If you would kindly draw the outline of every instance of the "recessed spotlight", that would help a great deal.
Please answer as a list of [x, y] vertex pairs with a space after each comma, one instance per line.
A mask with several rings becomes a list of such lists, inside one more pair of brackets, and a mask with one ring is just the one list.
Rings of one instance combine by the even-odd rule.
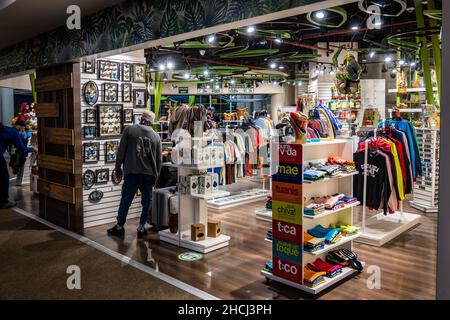
[[375, 51], [371, 51], [369, 54], [370, 59], [371, 58], [375, 58], [374, 57], [376, 53]]
[[213, 43], [214, 42], [216, 38], [215, 35], [209, 35], [207, 38], [207, 42], [209, 43]]
[[357, 25], [353, 25], [352, 27], [351, 25], [351, 30], [359, 30], [359, 26]]
[[388, 56], [385, 58], [385, 62], [389, 63], [390, 62], [392, 61], [392, 57], [390, 56]]
[[281, 64], [279, 67], [280, 70], [283, 70], [284, 68], [283, 64], [282, 66]]
[[167, 64], [167, 69], [171, 70], [174, 69], [174, 63], [172, 61], [168, 61]]
[[186, 80], [190, 78], [190, 76], [189, 72], [185, 72], [183, 76], [185, 78], [183, 79], [187, 79]]
[[256, 28], [253, 26], [249, 26], [246, 28], [246, 32], [248, 33], [252, 33], [256, 31]]
[[323, 10], [319, 10], [321, 11], [317, 11], [315, 14], [315, 16], [317, 19], [321, 19], [325, 18], [326, 15], [324, 11]]
[[274, 62], [271, 62], [269, 66], [270, 66], [271, 69], [275, 69], [277, 66], [278, 65]]
[[277, 85], [278, 83], [275, 79], [272, 83], [273, 85]]
[[158, 66], [158, 68], [160, 71], [164, 71], [166, 69], [166, 65], [162, 63], [161, 62]]

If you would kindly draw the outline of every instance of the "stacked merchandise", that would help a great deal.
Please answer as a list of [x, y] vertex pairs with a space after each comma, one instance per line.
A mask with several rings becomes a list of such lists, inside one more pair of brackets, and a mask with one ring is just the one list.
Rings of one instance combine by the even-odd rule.
[[324, 163], [316, 162], [310, 162], [306, 167], [304, 171], [304, 179], [308, 181], [315, 181], [320, 180], [326, 177], [334, 177], [338, 176], [342, 174], [349, 174], [355, 172], [355, 166], [353, 161], [349, 160], [345, 160], [335, 156], [329, 156], [328, 162]]
[[314, 287], [325, 282], [325, 280], [324, 276], [326, 276], [326, 272], [320, 271], [315, 271], [305, 266], [304, 270], [304, 274], [303, 276], [304, 280], [304, 284], [309, 287]]
[[303, 241], [304, 250], [308, 252], [314, 252], [322, 249], [325, 247], [325, 243], [323, 239], [324, 238], [317, 238], [313, 236], [306, 232], [304, 232], [304, 236]]
[[359, 231], [359, 227], [339, 223], [337, 224], [331, 224], [328, 229], [322, 226], [323, 225], [318, 225], [304, 233], [304, 250], [310, 252], [314, 252], [324, 248], [328, 243], [328, 245], [338, 243], [344, 237], [355, 235]]
[[335, 194], [330, 196], [314, 197], [309, 200], [305, 202], [304, 214], [310, 216], [314, 216], [318, 215], [322, 213], [326, 210], [335, 210], [340, 209], [358, 202], [356, 197], [347, 197], [343, 194]]
[[266, 203], [265, 208], [268, 209], [272, 210], [272, 197], [270, 194], [268, 197], [267, 195], [267, 199]]
[[342, 266], [340, 265], [336, 265], [329, 263], [326, 262], [319, 258], [314, 262], [312, 263], [308, 263], [307, 267], [312, 270], [314, 271], [321, 272], [325, 272], [327, 277], [332, 278], [342, 273]]
[[194, 131], [196, 122], [202, 122], [202, 130], [206, 129], [206, 121], [208, 120], [207, 113], [207, 108], [202, 105], [198, 105], [190, 107], [189, 105], [183, 104], [170, 110], [168, 131], [170, 135], [177, 129], [183, 129], [188, 131], [192, 136], [196, 135]]
[[266, 239], [271, 241], [273, 240], [273, 236], [272, 229], [273, 228], [268, 229], [266, 235]]
[[[405, 200], [405, 195], [412, 192], [415, 179], [422, 173], [420, 155], [418, 150], [416, 136], [414, 128], [408, 121], [401, 120], [386, 121], [386, 125], [393, 125], [378, 129], [376, 138], [367, 137], [367, 141], [368, 149], [368, 160], [367, 167], [370, 169], [367, 175], [367, 184], [372, 187], [367, 189], [366, 200], [366, 204], [368, 207], [376, 210], [382, 208], [385, 215], [400, 210], [400, 201]], [[357, 151], [354, 156], [357, 167], [361, 169], [358, 177], [357, 186], [357, 198], [361, 201], [364, 191], [364, 170], [365, 140], [361, 140]]]

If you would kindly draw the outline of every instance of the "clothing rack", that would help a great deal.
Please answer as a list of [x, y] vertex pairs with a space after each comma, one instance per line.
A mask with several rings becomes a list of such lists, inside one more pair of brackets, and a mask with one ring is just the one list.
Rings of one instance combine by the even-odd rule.
[[[409, 230], [419, 224], [420, 215], [411, 213], [404, 212], [403, 205], [403, 200], [400, 200], [400, 210], [392, 214], [384, 215], [383, 212], [377, 214], [367, 219], [366, 215], [367, 213], [366, 199], [367, 191], [367, 170], [368, 164], [369, 142], [367, 139], [364, 144], [364, 156], [363, 203], [361, 229], [362, 231], [360, 237], [354, 241], [376, 246], [381, 246]], [[377, 139], [377, 132], [378, 128], [374, 128], [374, 138]], [[385, 121], [383, 118], [382, 123], [382, 128], [384, 131], [385, 125]]]

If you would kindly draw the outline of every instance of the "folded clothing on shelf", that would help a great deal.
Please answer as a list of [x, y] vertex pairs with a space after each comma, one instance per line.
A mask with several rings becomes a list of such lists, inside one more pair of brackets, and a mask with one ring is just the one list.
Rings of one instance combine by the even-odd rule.
[[355, 165], [354, 161], [350, 160], [346, 160], [341, 158], [337, 156], [330, 156], [328, 159], [328, 163], [333, 164], [335, 164], [343, 166], [349, 165], [354, 167]]
[[323, 238], [317, 238], [311, 235], [306, 232], [304, 232], [303, 244], [304, 250], [310, 252], [314, 252], [324, 248], [325, 244]]
[[350, 236], [356, 234], [360, 230], [358, 227], [350, 225], [342, 224], [337, 223], [339, 224], [331, 224], [330, 227], [333, 228], [340, 228], [342, 236]]
[[342, 173], [341, 166], [339, 165], [330, 165], [317, 162], [310, 162], [309, 165], [309, 169], [314, 170], [322, 171], [326, 173], [327, 175], [332, 176], [336, 176]]
[[269, 272], [272, 273], [273, 268], [272, 261], [267, 261], [269, 262], [266, 262], [264, 269], [264, 270]]
[[342, 267], [341, 265], [337, 265], [325, 262], [320, 258], [318, 258], [314, 263], [310, 263], [307, 265], [309, 269], [316, 271], [319, 271], [326, 272], [327, 277], [331, 278], [336, 276], [341, 273], [342, 273]]
[[336, 243], [341, 240], [341, 233], [339, 228], [326, 228], [321, 225], [317, 225], [317, 226], [311, 229], [307, 230], [308, 234], [309, 234], [317, 238], [324, 238], [325, 244], [332, 244]]
[[343, 262], [348, 263], [348, 266], [360, 272], [364, 269], [362, 264], [358, 259], [358, 257], [356, 253], [349, 249], [339, 249], [329, 252], [326, 258], [326, 261], [330, 263], [337, 264], [341, 264], [341, 266]]
[[267, 196], [267, 199], [265, 207], [267, 209], [272, 209], [272, 196], [268, 195], [270, 196]]
[[306, 286], [313, 287], [324, 282], [325, 281], [324, 277], [326, 274], [326, 272], [320, 271], [316, 271], [312, 270], [305, 266], [304, 269], [304, 283]]
[[304, 171], [304, 178], [305, 180], [314, 181], [320, 180], [326, 176], [326, 173], [322, 171], [316, 170], [312, 170], [308, 169]]

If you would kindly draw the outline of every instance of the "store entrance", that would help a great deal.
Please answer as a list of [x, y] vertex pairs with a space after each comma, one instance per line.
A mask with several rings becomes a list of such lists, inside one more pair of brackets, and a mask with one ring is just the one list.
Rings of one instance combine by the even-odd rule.
[[[220, 298], [230, 299], [434, 299], [435, 282], [439, 156], [439, 78], [434, 76], [440, 68], [433, 58], [428, 61], [433, 70], [428, 70], [418, 44], [402, 46], [402, 34], [392, 30], [415, 32], [415, 13], [393, 6], [382, 10], [401, 10], [398, 17], [383, 16], [381, 30], [366, 27], [367, 15], [354, 3], [337, 8], [324, 9], [302, 15], [225, 30], [195, 38], [98, 59], [86, 58], [70, 66], [70, 71], [80, 77], [73, 88], [81, 93], [72, 103], [79, 126], [69, 122], [75, 133], [73, 154], [74, 170], [76, 189], [74, 203], [78, 215], [77, 226], [86, 237], [147, 266]], [[135, 230], [142, 210], [142, 195], [138, 190], [130, 206], [124, 239], [108, 236], [105, 231], [115, 224], [123, 183], [115, 174], [117, 153], [123, 132], [127, 127], [140, 124], [144, 110], [151, 110], [157, 115], [153, 128], [162, 141], [163, 163], [147, 224], [150, 232], [142, 239], [137, 239]], [[39, 208], [39, 201], [22, 194], [22, 209]], [[430, 40], [437, 33], [431, 29], [424, 37]], [[180, 138], [179, 131], [189, 134], [189, 138]]]

